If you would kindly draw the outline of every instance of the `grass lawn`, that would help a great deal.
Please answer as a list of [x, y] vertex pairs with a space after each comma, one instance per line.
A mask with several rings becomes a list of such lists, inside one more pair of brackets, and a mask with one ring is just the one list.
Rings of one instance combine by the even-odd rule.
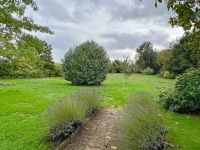
[[[0, 86], [0, 149], [4, 150], [9, 149], [46, 149], [47, 147], [46, 143], [47, 129], [47, 125], [44, 118], [45, 111], [48, 106], [62, 97], [75, 91], [76, 90], [86, 88], [95, 88], [93, 87], [73, 86], [68, 82], [61, 78], [44, 78], [42, 79], [18, 79], [0, 80], [0, 82], [12, 84], [9, 86]], [[122, 106], [126, 103], [126, 98], [133, 93], [140, 91], [147, 91], [154, 97], [158, 94], [160, 89], [167, 87], [173, 87], [174, 83], [174, 80], [169, 80], [161, 78], [155, 76], [133, 75], [129, 78], [129, 83], [126, 85], [122, 74], [110, 74], [102, 86], [96, 89], [105, 96], [103, 103], [105, 107], [115, 107]], [[200, 150], [200, 116], [183, 115], [172, 113], [167, 113], [166, 118], [169, 129], [168, 137], [176, 143], [180, 145], [179, 149], [184, 150]]]

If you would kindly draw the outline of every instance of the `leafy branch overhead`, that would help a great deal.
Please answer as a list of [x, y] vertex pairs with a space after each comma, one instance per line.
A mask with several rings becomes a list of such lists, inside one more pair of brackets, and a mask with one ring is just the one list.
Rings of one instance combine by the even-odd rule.
[[163, 3], [164, 1], [166, 5], [168, 9], [168, 10], [172, 10], [176, 15], [175, 17], [171, 17], [169, 21], [169, 22], [172, 26], [176, 26], [175, 25], [183, 27], [184, 30], [187, 31], [191, 30], [198, 31], [200, 28], [200, 0], [156, 0], [155, 3], [156, 8], [158, 4], [159, 3]]
[[37, 11], [38, 9], [38, 8], [34, 0], [1, 0], [0, 3], [0, 31], [5, 37], [10, 39], [14, 39], [18, 37], [25, 31], [33, 31], [37, 32], [37, 31], [41, 32], [48, 33], [52, 34], [53, 33], [48, 27], [35, 24], [31, 17], [29, 17], [25, 16], [25, 14], [27, 7], [30, 7], [33, 11]]

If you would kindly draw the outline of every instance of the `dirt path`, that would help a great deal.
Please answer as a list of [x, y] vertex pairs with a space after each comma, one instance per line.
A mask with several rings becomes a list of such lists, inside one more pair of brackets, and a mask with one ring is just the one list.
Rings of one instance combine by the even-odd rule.
[[112, 150], [117, 149], [116, 145], [113, 144], [117, 136], [117, 127], [116, 125], [121, 113], [121, 109], [103, 109], [80, 131], [80, 134], [68, 143], [68, 146], [64, 149], [67, 150]]

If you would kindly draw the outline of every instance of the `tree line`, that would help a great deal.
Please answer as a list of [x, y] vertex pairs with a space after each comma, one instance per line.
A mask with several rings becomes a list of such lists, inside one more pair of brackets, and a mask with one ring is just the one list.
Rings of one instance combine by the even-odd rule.
[[[31, 32], [38, 32], [50, 34], [54, 34], [48, 27], [35, 24], [31, 17], [26, 16], [25, 12], [28, 7], [35, 11], [39, 10], [34, 0], [17, 0], [13, 1], [3, 0], [0, 3], [0, 74], [0, 78], [22, 78], [37, 77], [60, 76], [62, 75], [62, 66], [54, 63], [52, 56], [52, 46], [45, 41], [31, 34]], [[108, 64], [108, 71], [117, 73], [124, 72], [128, 75], [131, 72], [135, 72], [147, 74], [159, 74], [162, 76], [169, 78], [173, 78], [179, 74], [183, 73], [187, 69], [200, 67], [200, 21], [199, 16], [200, 12], [199, 7], [199, 0], [184, 0], [180, 3], [177, 2], [178, 0], [173, 1], [169, 0], [165, 0], [167, 8], [175, 12], [176, 16], [170, 19], [169, 22], [172, 26], [180, 26], [185, 30], [185, 34], [181, 39], [176, 41], [167, 49], [159, 52], [154, 50], [151, 42], [144, 42], [136, 49], [137, 53], [136, 62], [134, 63], [128, 59], [111, 61]], [[163, 0], [156, 0], [155, 4], [157, 8], [158, 2], [163, 2]]]
[[[136, 50], [137, 54], [135, 63], [131, 62], [130, 66], [130, 70], [134, 73], [144, 73], [149, 70], [149, 74], [158, 74], [166, 78], [174, 78], [178, 75], [183, 73], [187, 70], [193, 68], [199, 68], [200, 66], [200, 36], [199, 32], [193, 32], [191, 33], [186, 33], [183, 37], [178, 40], [177, 40], [172, 43], [171, 44], [169, 48], [161, 51], [157, 51], [153, 48], [153, 44], [150, 42], [143, 42]], [[108, 67], [108, 71], [111, 73], [123, 73], [124, 64], [124, 60], [123, 59], [121, 60], [117, 59], [109, 62]]]

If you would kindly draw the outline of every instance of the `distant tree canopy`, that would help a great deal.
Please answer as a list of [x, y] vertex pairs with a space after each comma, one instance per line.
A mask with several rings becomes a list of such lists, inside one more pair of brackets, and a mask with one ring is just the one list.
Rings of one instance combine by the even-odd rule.
[[142, 71], [142, 70], [148, 67], [149, 67], [155, 70], [155, 71], [157, 70], [157, 66], [156, 59], [157, 53], [154, 51], [152, 43], [147, 41], [148, 42], [143, 42], [136, 50], [137, 54], [137, 58], [136, 63], [140, 70], [141, 73]]
[[191, 32], [193, 33], [188, 33], [184, 35], [181, 39], [174, 42], [171, 47], [167, 50], [162, 51], [158, 53], [158, 55], [157, 62], [160, 68], [160, 72], [165, 73], [163, 72], [167, 71], [175, 76], [179, 74], [184, 73], [187, 69], [194, 68], [199, 68], [200, 66], [200, 34], [197, 32]]
[[169, 23], [173, 26], [175, 25], [183, 27], [183, 28], [185, 31], [190, 30], [199, 31], [200, 29], [200, 0], [156, 0], [155, 5], [157, 8], [157, 3], [160, 2], [160, 3], [165, 2], [168, 9], [170, 9], [178, 15], [174, 17], [171, 17]]

